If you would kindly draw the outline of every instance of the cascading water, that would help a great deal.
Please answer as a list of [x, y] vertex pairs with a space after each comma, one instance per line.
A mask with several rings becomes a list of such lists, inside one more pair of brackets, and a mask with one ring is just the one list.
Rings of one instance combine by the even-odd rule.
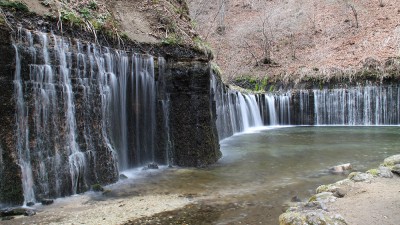
[[217, 128], [220, 139], [225, 138], [254, 126], [271, 125], [289, 125], [293, 124], [298, 125], [396, 125], [400, 124], [400, 89], [398, 85], [376, 86], [367, 85], [347, 89], [299, 90], [295, 92], [258, 94], [258, 96], [250, 94], [244, 94], [231, 90], [225, 86], [213, 76], [211, 82], [217, 109]]
[[231, 90], [223, 85], [222, 82], [218, 81], [214, 74], [212, 75], [211, 82], [212, 93], [214, 94], [214, 99], [216, 103], [217, 119], [216, 124], [220, 140], [230, 136], [238, 132], [242, 132], [252, 127], [258, 127], [263, 125], [261, 114], [261, 110], [258, 103], [255, 95], [249, 94], [243, 94], [239, 92]]
[[[16, 52], [16, 66], [14, 80], [14, 86], [16, 101], [16, 126], [17, 124], [16, 135], [17, 139], [16, 148], [18, 153], [19, 165], [21, 169], [23, 191], [24, 197], [24, 205], [29, 202], [34, 202], [35, 200], [34, 189], [33, 191], [34, 184], [31, 166], [31, 161], [28, 137], [29, 133], [27, 121], [26, 117], [27, 113], [25, 109], [25, 103], [23, 95], [23, 86], [21, 78], [21, 61], [18, 50], [18, 46], [14, 45]], [[21, 29], [18, 32], [18, 38], [21, 39]]]
[[[14, 79], [14, 93], [16, 101], [16, 130], [18, 158], [21, 171], [25, 203], [32, 202], [48, 197], [55, 197], [73, 194], [87, 190], [91, 183], [107, 183], [117, 180], [118, 171], [142, 165], [155, 159], [154, 146], [156, 119], [156, 88], [153, 57], [100, 47], [90, 43], [82, 43], [77, 40], [73, 41], [54, 35], [20, 29], [14, 45], [16, 56], [16, 67]], [[20, 52], [29, 56], [21, 59]], [[167, 98], [164, 107], [169, 107]]]
[[398, 86], [368, 86], [346, 89], [318, 90], [314, 90], [315, 120], [315, 125], [394, 125], [400, 123], [399, 117], [400, 115], [399, 104], [400, 99], [399, 88]]

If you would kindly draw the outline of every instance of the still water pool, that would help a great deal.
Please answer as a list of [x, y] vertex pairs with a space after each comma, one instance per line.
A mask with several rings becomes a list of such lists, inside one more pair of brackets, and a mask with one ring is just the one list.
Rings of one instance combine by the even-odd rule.
[[333, 182], [344, 179], [347, 175], [335, 175], [328, 172], [329, 167], [345, 163], [351, 163], [354, 171], [364, 171], [378, 166], [385, 157], [400, 153], [400, 127], [396, 126], [388, 127], [333, 127], [277, 127], [236, 135], [221, 141], [221, 149], [223, 153], [223, 157], [216, 165], [202, 169], [194, 169], [172, 168], [157, 172], [151, 172], [145, 171], [146, 175], [114, 185], [115, 194], [120, 197], [127, 196], [137, 193], [176, 193], [201, 199], [200, 204], [210, 204], [222, 208], [214, 221], [215, 224], [277, 224], [279, 215], [286, 208], [285, 204], [295, 196], [305, 201], [319, 185]]

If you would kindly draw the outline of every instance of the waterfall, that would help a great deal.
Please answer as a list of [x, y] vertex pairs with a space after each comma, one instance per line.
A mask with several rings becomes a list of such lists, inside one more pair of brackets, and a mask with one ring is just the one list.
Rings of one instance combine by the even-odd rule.
[[[25, 203], [32, 202], [48, 197], [56, 197], [79, 193], [86, 190], [94, 183], [109, 183], [117, 179], [118, 171], [142, 165], [155, 160], [156, 108], [156, 83], [154, 73], [154, 60], [152, 56], [105, 48], [91, 43], [83, 43], [54, 35], [20, 29], [14, 44], [16, 68], [14, 78], [14, 93], [16, 101], [16, 147], [18, 154], [18, 163], [21, 169]], [[164, 101], [165, 117], [168, 118], [169, 98]], [[165, 119], [165, 128], [168, 133], [169, 123]]]
[[21, 61], [19, 55], [18, 49], [16, 45], [14, 45], [16, 52], [16, 67], [14, 79], [14, 87], [16, 99], [16, 126], [17, 124], [16, 135], [17, 139], [16, 148], [18, 153], [19, 165], [21, 169], [22, 180], [24, 199], [24, 205], [29, 202], [35, 202], [35, 196], [33, 190], [34, 185], [31, 165], [29, 145], [27, 136], [29, 131], [26, 117], [25, 102], [23, 96], [23, 86], [21, 78]]
[[394, 125], [400, 123], [399, 116], [400, 113], [399, 108], [400, 95], [399, 94], [399, 86], [372, 86], [368, 85], [364, 87], [358, 87], [346, 89], [318, 90], [313, 90], [315, 110], [315, 124], [318, 125]]
[[217, 128], [220, 139], [231, 136], [235, 133], [244, 131], [254, 126], [271, 125], [344, 125], [396, 125], [400, 124], [400, 90], [399, 85], [369, 85], [354, 87], [346, 89], [313, 89], [297, 90], [293, 92], [256, 94], [247, 94], [232, 90], [227, 87], [220, 81], [214, 75], [211, 80], [211, 87], [213, 91], [217, 110]]
[[170, 166], [174, 165], [173, 150], [173, 145], [170, 132], [171, 132], [170, 121], [170, 94], [167, 93], [166, 89], [167, 89], [166, 85], [165, 68], [165, 59], [160, 57], [158, 60], [159, 75], [158, 80], [159, 86], [158, 84], [159, 89], [158, 92], [160, 96], [161, 94], [161, 100], [162, 112], [163, 124], [164, 134], [163, 132], [164, 142], [165, 162]]
[[212, 89], [211, 93], [213, 93], [216, 104], [217, 119], [216, 124], [220, 140], [233, 135], [235, 133], [242, 132], [248, 130], [249, 128], [263, 126], [262, 118], [261, 113], [262, 112], [257, 101], [257, 97], [253, 94], [246, 94], [236, 91], [234, 91], [224, 86], [222, 82], [218, 80], [215, 75], [212, 75], [210, 81], [211, 83], [210, 88]]
[[278, 125], [278, 118], [275, 106], [275, 100], [274, 96], [270, 95], [265, 95], [265, 105], [267, 106], [269, 115], [269, 121], [265, 124], [274, 125]]

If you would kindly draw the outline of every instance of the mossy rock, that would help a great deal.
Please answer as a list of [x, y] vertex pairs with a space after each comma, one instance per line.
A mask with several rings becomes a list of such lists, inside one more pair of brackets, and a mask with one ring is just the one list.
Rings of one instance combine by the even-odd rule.
[[368, 181], [372, 179], [373, 177], [374, 176], [368, 173], [354, 172], [353, 172], [349, 174], [348, 179], [349, 179], [356, 182]]
[[96, 184], [92, 185], [92, 190], [96, 192], [100, 192], [104, 191], [104, 188], [99, 184]]
[[327, 185], [322, 185], [317, 188], [316, 191], [317, 195], [318, 193], [327, 192], [333, 192], [338, 188], [335, 185], [331, 184]]
[[336, 197], [334, 197], [332, 192], [323, 192], [319, 193], [313, 196], [309, 199], [309, 202], [322, 202], [320, 203], [334, 202], [336, 199]]
[[330, 225], [328, 224], [342, 225], [346, 225], [348, 224], [341, 215], [337, 214], [330, 213], [320, 209], [316, 210], [308, 210], [297, 212], [288, 212], [284, 213], [279, 216], [279, 224], [282, 225], [302, 225], [306, 224], [311, 225], [323, 224]]
[[24, 2], [14, 1], [4, 0], [0, 0], [0, 6], [3, 7], [11, 8], [18, 11], [23, 11], [28, 12], [29, 10], [29, 9], [26, 4], [22, 3]]
[[377, 169], [371, 169], [366, 172], [374, 176], [375, 177], [377, 177], [379, 173], [379, 170]]
[[397, 164], [400, 164], [400, 154], [396, 155], [394, 155], [389, 157], [385, 159], [384, 158], [384, 162], [383, 165], [387, 167], [391, 167]]

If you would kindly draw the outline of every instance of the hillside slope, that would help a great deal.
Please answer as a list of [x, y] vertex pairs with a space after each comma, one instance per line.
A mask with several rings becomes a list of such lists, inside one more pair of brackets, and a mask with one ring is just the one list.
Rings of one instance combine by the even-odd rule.
[[7, 0], [6, 2], [22, 2], [27, 5], [30, 11], [40, 15], [52, 18], [64, 23], [77, 25], [89, 31], [103, 29], [111, 35], [117, 36], [116, 38], [126, 37], [134, 41], [142, 43], [157, 43], [164, 42], [167, 44], [173, 44], [192, 45], [194, 39], [197, 35], [191, 26], [188, 14], [188, 7], [185, 1], [177, 0], [160, 0], [156, 1], [126, 0], [71, 0], [67, 1], [63, 0]]
[[366, 64], [381, 67], [388, 58], [400, 56], [400, 0], [375, 0], [371, 1], [353, 0], [342, 0], [338, 1], [328, 0], [271, 0], [267, 1], [255, 0], [220, 0], [216, 2], [209, 0], [189, 0], [191, 15], [197, 25], [197, 30], [204, 39], [213, 47], [216, 60], [223, 72], [225, 81], [231, 81], [238, 77], [245, 75], [257, 77], [274, 77], [283, 80], [295, 80], [311, 74], [328, 77], [332, 76], [338, 70], [354, 73]]

